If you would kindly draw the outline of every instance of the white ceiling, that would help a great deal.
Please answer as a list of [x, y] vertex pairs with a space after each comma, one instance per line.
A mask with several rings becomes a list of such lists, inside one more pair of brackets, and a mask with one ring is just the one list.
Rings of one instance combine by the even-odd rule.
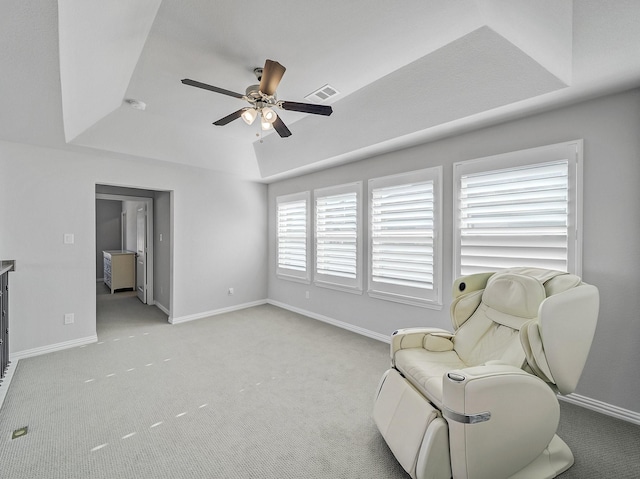
[[[197, 166], [266, 182], [330, 165], [354, 160], [578, 100], [640, 85], [640, 0], [405, 0], [397, 3], [384, 0], [334, 0], [295, 2], [284, 0], [114, 0], [2, 0], [0, 8], [0, 139], [46, 146], [133, 156]], [[293, 135], [284, 139], [272, 133], [258, 139], [259, 127], [238, 120], [219, 128], [211, 123], [246, 105], [242, 100], [183, 85], [179, 80], [189, 78], [241, 93], [256, 80], [252, 72], [269, 57], [288, 67], [278, 90], [278, 99], [305, 102], [304, 96], [329, 83], [341, 93], [330, 101], [335, 113], [329, 117], [279, 111]], [[132, 97], [148, 104], [145, 111], [134, 110], [124, 101]]]

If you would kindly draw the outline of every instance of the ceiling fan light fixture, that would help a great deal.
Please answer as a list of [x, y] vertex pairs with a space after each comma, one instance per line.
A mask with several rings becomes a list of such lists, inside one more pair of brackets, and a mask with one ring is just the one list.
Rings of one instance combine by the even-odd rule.
[[276, 120], [277, 116], [276, 112], [271, 108], [269, 107], [264, 107], [262, 110], [262, 114], [263, 120], [268, 121], [266, 122], [272, 123]]
[[246, 124], [251, 125], [255, 120], [258, 114], [257, 110], [253, 108], [246, 108], [241, 115], [241, 117]]
[[271, 123], [263, 118], [261, 121], [261, 127], [263, 131], [266, 131], [272, 128], [272, 123]]

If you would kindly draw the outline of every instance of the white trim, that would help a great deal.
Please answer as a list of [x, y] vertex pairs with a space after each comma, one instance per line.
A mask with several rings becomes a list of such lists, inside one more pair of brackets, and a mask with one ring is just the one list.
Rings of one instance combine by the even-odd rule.
[[305, 271], [298, 271], [288, 268], [279, 266], [280, 240], [280, 236], [276, 230], [276, 253], [275, 257], [276, 263], [276, 276], [280, 279], [308, 284], [311, 284], [311, 260], [310, 262], [312, 248], [311, 215], [312, 208], [311, 199], [311, 191], [307, 190], [302, 192], [278, 196], [276, 198], [276, 229], [278, 230], [279, 226], [279, 208], [280, 204], [300, 201], [304, 201], [306, 210], [305, 215], [305, 232], [306, 236], [305, 241], [306, 252], [305, 265]]
[[568, 217], [574, 221], [568, 225], [567, 240], [568, 251], [567, 264], [568, 272], [581, 276], [582, 272], [583, 194], [583, 168], [584, 140], [578, 139], [559, 143], [531, 148], [479, 158], [457, 162], [453, 164], [453, 251], [452, 260], [454, 277], [461, 275], [461, 267], [460, 248], [461, 240], [459, 211], [460, 205], [459, 193], [460, 189], [460, 179], [463, 174], [486, 172], [497, 170], [515, 168], [564, 159], [568, 160], [569, 176], [569, 198], [570, 211]]
[[26, 350], [19, 351], [10, 355], [10, 359], [12, 362], [18, 360], [41, 355], [72, 348], [97, 342], [98, 340], [97, 335], [94, 335], [77, 339]]
[[269, 301], [267, 299], [260, 300], [241, 304], [229, 307], [223, 308], [177, 317], [173, 317], [169, 316], [168, 322], [172, 324], [177, 324], [227, 313], [265, 304]]
[[[558, 399], [625, 421], [631, 423], [640, 425], [640, 412], [632, 411], [600, 401], [573, 393], [568, 395], [557, 395]], [[268, 299], [266, 302], [271, 305], [297, 313], [350, 331], [389, 344], [391, 341], [391, 336], [372, 331], [347, 323], [274, 300]]]
[[[114, 194], [106, 193], [95, 193], [95, 198], [102, 200], [125, 201], [139, 201], [152, 200], [154, 196], [135, 196], [123, 195], [115, 193]], [[144, 190], [149, 192], [152, 194], [154, 190]], [[99, 186], [110, 186], [108, 185], [104, 185], [100, 183]]]
[[104, 282], [104, 278], [102, 277], [103, 278], [98, 278], [96, 279], [96, 283], [99, 283]]
[[[311, 283], [310, 279], [302, 278], [286, 274], [276, 272], [276, 277], [279, 279], [296, 282], [304, 284], [309, 284]], [[309, 270], [306, 271], [310, 274]]]
[[170, 316], [170, 312], [169, 309], [168, 309], [158, 302], [156, 301], [154, 304], [154, 305], [168, 316]]
[[403, 295], [373, 290], [369, 290], [367, 293], [370, 297], [383, 300], [429, 309], [441, 311], [444, 305], [440, 302], [436, 302], [428, 300], [422, 300], [409, 295]]
[[5, 376], [4, 376], [2, 384], [0, 384], [0, 409], [2, 406], [5, 398], [18, 363], [18, 360], [14, 360], [12, 359], [10, 363], [7, 367], [5, 371]]
[[575, 161], [574, 165], [575, 183], [575, 195], [576, 201], [574, 233], [573, 237], [575, 250], [574, 255], [575, 267], [576, 275], [582, 276], [583, 256], [583, 244], [584, 222], [583, 214], [584, 196], [584, 169], [583, 165], [584, 161], [584, 139], [574, 140], [575, 148]]
[[[443, 173], [442, 165], [388, 176], [369, 179], [367, 195], [368, 221], [368, 243], [369, 247], [367, 261], [368, 268], [367, 281], [367, 292], [369, 296], [374, 298], [438, 310], [442, 310], [442, 247]], [[373, 264], [373, 191], [380, 188], [399, 186], [414, 183], [425, 183], [431, 181], [433, 188], [434, 215], [433, 222], [433, 289], [428, 298], [423, 297], [412, 287], [402, 287], [382, 285], [376, 285], [372, 278]]]
[[637, 412], [629, 410], [594, 399], [573, 393], [565, 396], [558, 395], [559, 399], [603, 414], [635, 424], [640, 425], [640, 412]]
[[[270, 299], [265, 299], [235, 306], [173, 319], [169, 318], [170, 323], [175, 324], [266, 304], [268, 304], [297, 313], [370, 338], [389, 344], [391, 336], [372, 331], [309, 311]], [[18, 352], [10, 356], [11, 363], [7, 369], [0, 390], [0, 408], [1, 408], [19, 360], [27, 358], [97, 342], [97, 336], [93, 335], [88, 337]], [[573, 393], [565, 396], [558, 395], [559, 399], [591, 410], [635, 424], [640, 425], [640, 412], [632, 411], [597, 400]], [[156, 303], [159, 308], [163, 309], [160, 304]]]
[[[362, 217], [363, 205], [363, 181], [357, 181], [355, 182], [321, 188], [313, 190], [313, 283], [317, 286], [355, 294], [363, 294], [363, 221]], [[318, 273], [317, 269], [318, 257], [318, 209], [317, 204], [319, 199], [329, 197], [347, 194], [355, 193], [356, 197], [356, 278], [347, 278], [332, 274], [328, 274]]]
[[386, 335], [363, 328], [325, 316], [306, 310], [273, 300], [269, 299], [266, 302], [271, 305], [297, 313], [332, 325], [379, 341], [384, 342], [389, 344], [390, 342], [391, 335]]

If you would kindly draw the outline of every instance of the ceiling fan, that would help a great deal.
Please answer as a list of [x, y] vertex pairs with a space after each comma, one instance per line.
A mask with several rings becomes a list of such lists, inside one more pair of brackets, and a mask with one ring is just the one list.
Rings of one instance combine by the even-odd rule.
[[259, 80], [259, 85], [252, 85], [246, 88], [245, 95], [189, 79], [181, 80], [183, 84], [212, 91], [247, 101], [252, 106], [242, 108], [212, 123], [217, 126], [223, 126], [238, 118], [242, 118], [250, 126], [259, 115], [262, 130], [267, 130], [273, 127], [281, 138], [290, 136], [291, 132], [272, 108], [276, 107], [285, 110], [328, 116], [332, 114], [332, 106], [278, 100], [276, 96], [276, 89], [287, 69], [276, 61], [267, 59], [263, 68], [255, 68], [254, 72]]

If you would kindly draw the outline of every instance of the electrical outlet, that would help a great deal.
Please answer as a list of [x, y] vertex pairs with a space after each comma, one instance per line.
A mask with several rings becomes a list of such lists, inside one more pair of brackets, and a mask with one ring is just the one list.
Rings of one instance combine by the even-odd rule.
[[72, 233], [65, 233], [64, 236], [63, 240], [64, 244], [74, 244], [74, 234]]
[[310, 292], [308, 291], [306, 291], [305, 296], [306, 299], [310, 299]]
[[64, 323], [65, 325], [74, 323], [74, 313], [65, 313], [64, 318]]
[[234, 293], [234, 288], [232, 287], [228, 289], [228, 295], [233, 295]]

